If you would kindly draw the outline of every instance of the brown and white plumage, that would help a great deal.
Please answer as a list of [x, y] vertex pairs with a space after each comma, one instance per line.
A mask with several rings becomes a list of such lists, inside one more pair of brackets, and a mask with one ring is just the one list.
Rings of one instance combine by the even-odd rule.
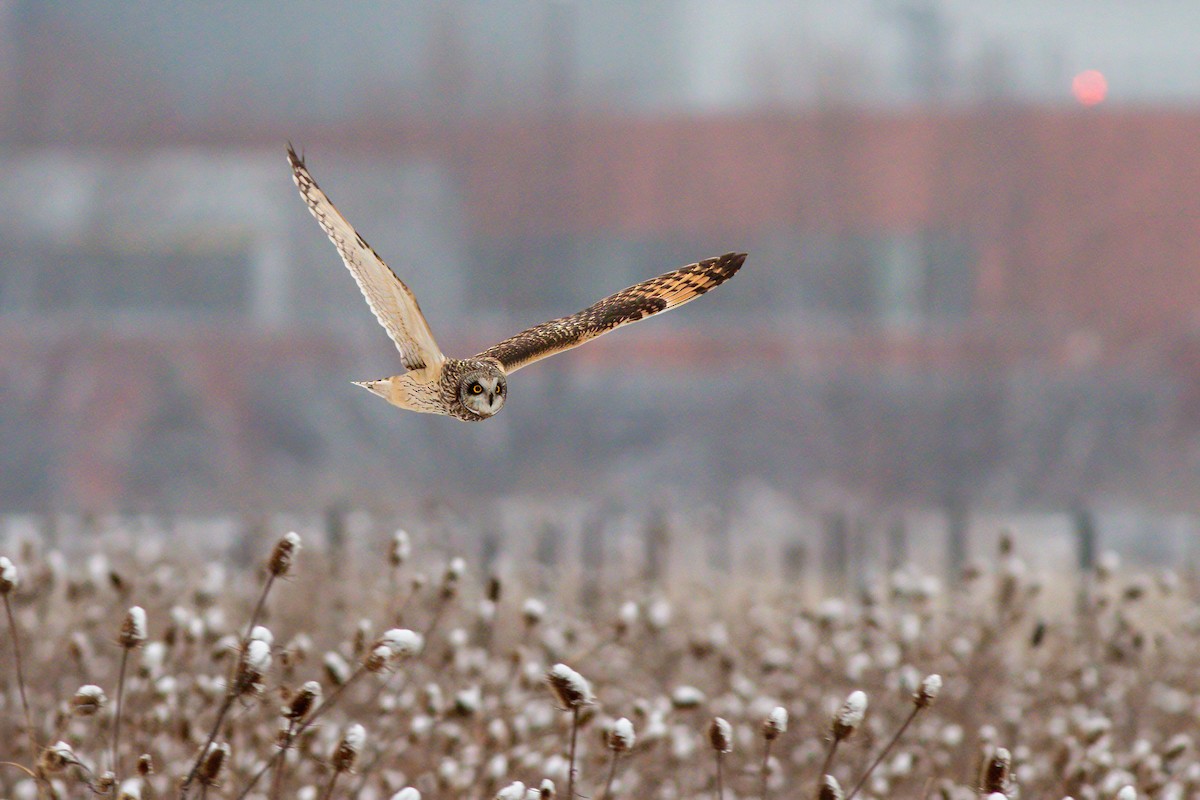
[[695, 263], [637, 284], [612, 295], [575, 314], [536, 325], [465, 360], [443, 356], [413, 294], [336, 209], [308, 171], [302, 158], [288, 145], [288, 156], [296, 185], [309, 208], [355, 278], [370, 307], [399, 350], [407, 373], [360, 384], [397, 406], [421, 412], [447, 414], [470, 422], [485, 419], [497, 413], [507, 397], [507, 376], [528, 364], [574, 347], [614, 329], [684, 304], [716, 287], [736, 273], [747, 256], [743, 253], [730, 253]]
[[744, 262], [745, 254], [731, 253], [719, 257], [711, 258], [653, 278], [618, 292], [575, 314], [546, 322], [530, 328], [483, 351], [478, 357], [493, 357], [500, 361], [508, 374], [536, 361], [574, 347], [614, 329], [681, 305], [705, 293], [731, 277]]
[[404, 284], [337, 210], [309, 173], [303, 161], [289, 144], [288, 155], [295, 183], [311, 212], [334, 245], [352, 274], [378, 321], [386, 330], [400, 352], [405, 369], [417, 370], [440, 365], [446, 358], [441, 352], [411, 290]]

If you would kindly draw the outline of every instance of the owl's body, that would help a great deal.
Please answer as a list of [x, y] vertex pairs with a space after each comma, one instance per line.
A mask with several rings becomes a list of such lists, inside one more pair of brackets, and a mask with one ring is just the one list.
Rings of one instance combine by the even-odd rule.
[[503, 404], [507, 393], [506, 376], [500, 362], [495, 359], [460, 359], [448, 358], [441, 365], [439, 370], [417, 370], [379, 380], [357, 383], [398, 407], [419, 412], [443, 414], [465, 421], [481, 421], [495, 414]]
[[447, 358], [439, 349], [413, 294], [341, 215], [311, 177], [302, 159], [289, 146], [288, 153], [295, 181], [310, 210], [337, 249], [375, 315], [399, 349], [406, 373], [359, 384], [398, 407], [420, 412], [447, 415], [465, 421], [480, 421], [495, 415], [507, 400], [507, 377], [518, 369], [546, 357], [571, 348], [621, 326], [684, 304], [729, 279], [743, 264], [746, 254], [730, 253], [701, 261], [622, 290], [577, 313], [534, 326], [468, 359]]

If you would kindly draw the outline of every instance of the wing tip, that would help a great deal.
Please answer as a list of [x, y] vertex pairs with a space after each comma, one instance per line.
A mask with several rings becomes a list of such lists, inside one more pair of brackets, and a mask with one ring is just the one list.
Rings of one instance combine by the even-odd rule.
[[747, 258], [748, 254], [744, 252], [730, 252], [718, 257], [718, 266], [725, 269], [731, 275], [741, 268]]
[[718, 285], [733, 276], [743, 266], [748, 254], [744, 252], [729, 252], [719, 256], [708, 259], [699, 263], [704, 275], [713, 281], [712, 287]]

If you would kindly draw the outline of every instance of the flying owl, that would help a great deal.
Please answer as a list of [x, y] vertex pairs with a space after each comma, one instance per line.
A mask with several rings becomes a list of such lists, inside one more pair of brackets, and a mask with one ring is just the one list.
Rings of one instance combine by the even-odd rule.
[[508, 395], [507, 379], [510, 374], [536, 361], [577, 346], [618, 327], [681, 305], [716, 287], [736, 273], [746, 259], [746, 253], [730, 253], [695, 263], [624, 289], [575, 314], [536, 325], [467, 359], [448, 358], [441, 352], [413, 294], [339, 212], [311, 176], [303, 161], [289, 144], [288, 155], [296, 185], [314, 217], [336, 247], [377, 318], [399, 350], [406, 373], [372, 381], [354, 382], [398, 407], [420, 412], [448, 415], [464, 421], [482, 421], [495, 415], [503, 407]]

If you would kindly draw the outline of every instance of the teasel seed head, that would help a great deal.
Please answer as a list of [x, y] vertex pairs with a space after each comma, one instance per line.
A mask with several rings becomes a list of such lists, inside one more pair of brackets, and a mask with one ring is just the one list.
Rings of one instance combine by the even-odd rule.
[[577, 672], [564, 664], [558, 663], [547, 672], [546, 679], [561, 707], [567, 710], [575, 711], [594, 702], [594, 698], [587, 680]]
[[260, 625], [256, 625], [251, 630], [248, 637], [249, 640], [257, 640], [265, 642], [269, 647], [274, 645], [274, 637], [270, 630], [264, 626]]
[[729, 722], [720, 717], [714, 717], [710, 724], [708, 732], [710, 744], [715, 752], [722, 753], [727, 753], [732, 751], [732, 728]]
[[763, 722], [762, 731], [762, 735], [766, 741], [773, 741], [787, 730], [788, 716], [787, 710], [781, 706], [777, 706], [771, 711]]
[[68, 767], [79, 763], [78, 759], [70, 745], [64, 741], [59, 741], [42, 750], [38, 760], [38, 768], [45, 773], [54, 773], [62, 771]]
[[820, 789], [818, 795], [818, 800], [843, 800], [844, 794], [842, 789], [839, 783], [835, 777], [827, 774], [823, 776]]
[[481, 688], [477, 686], [470, 686], [455, 693], [452, 704], [453, 713], [457, 716], [464, 717], [470, 717], [478, 714], [482, 707], [483, 700]]
[[391, 649], [384, 645], [380, 644], [373, 648], [371, 652], [367, 655], [363, 662], [364, 667], [368, 672], [379, 673], [385, 670], [392, 657], [392, 653]]
[[614, 625], [615, 632], [617, 637], [621, 638], [627, 635], [636, 623], [638, 619], [639, 613], [637, 604], [633, 601], [626, 601], [620, 607]]
[[1011, 753], [1005, 748], [999, 746], [988, 760], [985, 767], [982, 784], [984, 792], [989, 794], [994, 792], [1005, 793], [1009, 779], [1011, 764]]
[[441, 589], [441, 596], [443, 600], [450, 600], [457, 596], [461, 580], [465, 570], [465, 561], [460, 557], [456, 557], [451, 559], [446, 568], [443, 578]]
[[283, 717], [293, 721], [301, 721], [321, 699], [322, 691], [320, 684], [315, 681], [308, 681], [302, 685], [298, 692], [293, 696], [288, 704], [282, 710]]
[[633, 725], [629, 719], [623, 717], [615, 721], [608, 732], [607, 741], [609, 749], [616, 753], [622, 753], [630, 751], [634, 746], [636, 739]]
[[942, 680], [939, 674], [930, 674], [923, 679], [918, 689], [914, 694], [913, 699], [916, 706], [923, 709], [932, 706], [939, 694], [942, 686]]
[[348, 772], [353, 772], [365, 742], [366, 734], [364, 727], [360, 724], [353, 723], [345, 731], [331, 758], [331, 764], [334, 770], [339, 773]]
[[332, 650], [326, 652], [323, 658], [323, 665], [326, 674], [330, 682], [335, 686], [342, 686], [348, 681], [352, 673], [351, 668], [344, 658], [336, 651]]
[[217, 786], [225, 763], [230, 753], [230, 745], [223, 743], [212, 743], [208, 748], [203, 758], [199, 769], [196, 774], [197, 779], [205, 786]]
[[496, 800], [525, 800], [526, 792], [526, 788], [523, 782], [516, 781], [506, 786], [499, 791], [496, 796]]
[[270, 645], [261, 639], [249, 639], [246, 644], [246, 648], [240, 661], [235, 679], [237, 689], [239, 694], [251, 691], [260, 683], [270, 667], [271, 663]]
[[16, 589], [19, 584], [19, 578], [17, 569], [13, 562], [7, 557], [0, 556], [0, 595], [7, 595]]
[[503, 587], [501, 579], [497, 575], [492, 575], [488, 580], [485, 595], [486, 600], [494, 604], [498, 603], [502, 596], [502, 591]]
[[538, 791], [539, 800], [555, 800], [557, 792], [554, 782], [548, 778], [544, 778], [541, 782]]
[[147, 637], [146, 614], [143, 608], [139, 606], [133, 606], [128, 611], [123, 621], [118, 639], [120, 646], [127, 650], [135, 649], [143, 644]]
[[1185, 733], [1180, 733], [1173, 736], [1166, 742], [1163, 752], [1163, 760], [1169, 764], [1177, 759], [1190, 749], [1192, 744], [1191, 738]]
[[863, 722], [867, 705], [867, 697], [864, 692], [856, 690], [849, 695], [843, 704], [833, 717], [831, 728], [834, 738], [839, 741], [849, 738]]
[[1125, 785], [1116, 793], [1116, 800], [1137, 800], [1137, 792], [1134, 786], [1130, 785]]
[[524, 621], [527, 626], [532, 627], [538, 625], [544, 618], [546, 611], [546, 606], [542, 601], [536, 598], [527, 598], [522, 606], [522, 616]]
[[377, 646], [382, 645], [389, 649], [394, 659], [401, 659], [419, 655], [423, 649], [424, 640], [422, 635], [408, 629], [393, 628], [384, 632], [376, 642]]
[[72, 708], [75, 715], [80, 716], [92, 716], [102, 709], [107, 702], [107, 697], [99, 686], [90, 684], [79, 687], [72, 699]]
[[110, 770], [102, 772], [94, 781], [93, 786], [93, 792], [102, 796], [107, 796], [112, 794], [113, 790], [116, 786], [116, 775]]
[[301, 538], [295, 531], [285, 534], [276, 544], [268, 561], [268, 570], [273, 576], [280, 577], [285, 575], [290, 571], [296, 554], [301, 549]]
[[167, 654], [167, 647], [163, 641], [154, 641], [149, 643], [143, 648], [139, 672], [144, 677], [159, 676]]
[[155, 772], [151, 755], [147, 753], [143, 753], [138, 759], [136, 766], [136, 771], [139, 776], [144, 777], [150, 776]]
[[671, 693], [670, 699], [674, 708], [681, 710], [695, 708], [701, 705], [705, 700], [705, 694], [699, 689], [690, 685], [682, 685], [674, 689]]
[[389, 800], [421, 800], [421, 795], [419, 791], [410, 786], [402, 789], [394, 794]]
[[1115, 552], [1107, 550], [1100, 553], [1097, 558], [1095, 564], [1095, 574], [1097, 579], [1102, 582], [1111, 579], [1120, 566], [1120, 558]]
[[408, 533], [402, 529], [398, 529], [393, 536], [389, 553], [389, 563], [394, 568], [398, 568], [408, 561], [411, 555], [411, 543]]

